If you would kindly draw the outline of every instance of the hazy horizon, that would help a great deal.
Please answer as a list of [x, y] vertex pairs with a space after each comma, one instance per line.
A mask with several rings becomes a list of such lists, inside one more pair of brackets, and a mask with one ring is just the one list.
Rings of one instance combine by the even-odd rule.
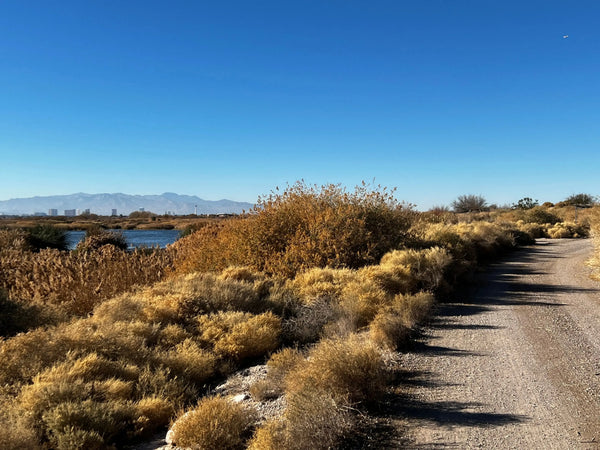
[[69, 0], [57, 4], [8, 1], [0, 5], [0, 24], [4, 31], [0, 62], [0, 133], [0, 199], [92, 192], [120, 192], [143, 196], [172, 191], [207, 198], [249, 202], [302, 179], [311, 184], [339, 183], [350, 189], [364, 181], [397, 189], [396, 197], [425, 210], [435, 205], [448, 205], [460, 194], [477, 194], [498, 205], [513, 203], [524, 197], [556, 202], [579, 192], [598, 194], [597, 172], [600, 162], [599, 60], [600, 32], [596, 24], [600, 3], [587, 1], [571, 4], [555, 1], [501, 2], [433, 1], [308, 1], [300, 3], [227, 1], [218, 3], [138, 1], [124, 2], [77, 2]]

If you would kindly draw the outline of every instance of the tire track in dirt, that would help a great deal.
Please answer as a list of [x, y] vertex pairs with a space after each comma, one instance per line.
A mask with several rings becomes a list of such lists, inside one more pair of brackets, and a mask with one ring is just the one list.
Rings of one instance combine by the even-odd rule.
[[591, 251], [591, 240], [542, 240], [535, 245], [515, 252], [492, 266], [481, 276], [473, 293], [453, 302], [441, 305], [434, 320], [424, 331], [424, 338], [403, 358], [408, 371], [408, 384], [399, 387], [389, 406], [389, 415], [395, 428], [408, 434], [408, 438], [387, 447], [431, 448], [600, 449], [600, 285], [586, 277], [589, 272], [583, 263]]

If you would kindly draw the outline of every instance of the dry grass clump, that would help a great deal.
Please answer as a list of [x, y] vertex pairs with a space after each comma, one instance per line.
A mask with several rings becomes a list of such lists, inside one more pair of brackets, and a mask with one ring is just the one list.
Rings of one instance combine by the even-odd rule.
[[220, 270], [233, 265], [245, 265], [257, 271], [289, 277], [313, 267], [355, 268], [378, 261], [384, 253], [396, 247], [405, 240], [414, 214], [411, 208], [397, 202], [391, 192], [379, 188], [372, 190], [363, 185], [351, 193], [336, 185], [313, 187], [298, 183], [283, 191], [259, 200], [255, 209], [241, 219], [206, 227], [179, 241], [173, 246], [177, 271], [184, 272]]
[[351, 404], [375, 400], [385, 391], [388, 379], [388, 375], [380, 349], [374, 344], [363, 336], [353, 334], [345, 338], [322, 340], [311, 349], [305, 362], [297, 366], [295, 370], [291, 371], [286, 378], [286, 395], [307, 390], [311, 387], [328, 393], [337, 401], [347, 402]]
[[547, 237], [546, 228], [544, 225], [536, 223], [526, 223], [522, 220], [518, 220], [515, 224], [518, 228], [518, 229], [527, 233], [535, 239], [540, 238]]
[[589, 228], [584, 226], [573, 223], [567, 222], [560, 222], [562, 223], [557, 223], [551, 227], [550, 226], [547, 230], [548, 237], [555, 239], [568, 238], [584, 238], [589, 236]]
[[141, 398], [134, 406], [136, 411], [136, 428], [140, 434], [146, 436], [168, 423], [175, 414], [175, 410], [173, 402], [161, 397], [155, 396]]
[[35, 431], [31, 427], [27, 418], [16, 406], [16, 400], [14, 396], [0, 388], [0, 440], [3, 449], [10, 450], [22, 450], [24, 449], [33, 450], [42, 449]]
[[200, 331], [200, 339], [208, 345], [212, 345], [214, 352], [224, 358], [231, 359], [238, 361], [261, 356], [276, 349], [279, 344], [279, 339], [281, 332], [281, 319], [269, 312], [258, 315], [240, 312], [220, 312], [212, 315], [200, 316], [198, 320], [198, 327]]
[[195, 273], [184, 276], [180, 276], [155, 285], [142, 294], [146, 297], [152, 299], [152, 303], [160, 309], [154, 311], [160, 315], [166, 313], [164, 307], [176, 314], [170, 320], [181, 321], [194, 316], [221, 311], [243, 311], [257, 313], [264, 312], [270, 308], [268, 301], [269, 290], [264, 281], [258, 280], [251, 282], [209, 273]]
[[310, 304], [321, 299], [329, 299], [339, 297], [347, 283], [356, 277], [355, 272], [348, 269], [335, 269], [328, 267], [323, 268], [313, 268], [305, 272], [299, 274], [293, 279], [292, 286], [295, 291], [304, 304]]
[[44, 318], [44, 311], [39, 306], [30, 304], [26, 302], [10, 299], [7, 294], [0, 289], [0, 337], [5, 337], [14, 335], [18, 333], [45, 323], [47, 319]]
[[369, 325], [369, 335], [371, 340], [380, 346], [395, 350], [408, 342], [411, 331], [416, 324], [424, 320], [429, 314], [434, 302], [433, 294], [422, 292], [414, 295], [404, 295], [400, 294], [395, 297], [393, 304], [379, 311]]
[[314, 449], [335, 448], [352, 427], [355, 419], [351, 411], [360, 404], [376, 400], [386, 390], [388, 378], [382, 355], [378, 347], [363, 336], [352, 335], [344, 339], [326, 339], [317, 344], [308, 354], [308, 358], [301, 360], [298, 353], [283, 354], [273, 361], [273, 365], [281, 364], [282, 372], [274, 376], [273, 382], [279, 377], [284, 378], [286, 408], [282, 417], [270, 420], [257, 429], [249, 445], [250, 449]]
[[171, 349], [167, 351], [158, 352], [154, 357], [155, 361], [172, 370], [172, 372], [198, 385], [202, 385], [216, 374], [217, 357], [213, 353], [202, 348], [194, 339], [188, 338]]
[[257, 429], [248, 445], [248, 449], [255, 450], [276, 450], [280, 449], [299, 450], [311, 449], [322, 450], [337, 448], [346, 433], [352, 429], [354, 418], [347, 407], [339, 404], [326, 392], [311, 388], [298, 392], [287, 397], [287, 407], [282, 418], [271, 419]]
[[523, 217], [524, 222], [528, 223], [547, 224], [553, 225], [562, 221], [558, 215], [554, 214], [547, 209], [541, 206], [538, 206], [524, 212]]
[[[422, 250], [396, 250], [387, 254], [382, 258], [380, 266], [384, 270], [388, 269], [397, 273], [402, 273], [405, 268], [408, 268], [411, 278], [416, 281], [416, 289], [421, 290], [435, 290], [441, 283], [444, 277], [444, 272], [447, 266], [452, 262], [452, 258], [448, 251], [439, 247], [434, 247]], [[399, 292], [409, 292], [412, 290], [406, 289]]]
[[173, 442], [179, 447], [188, 447], [198, 449], [242, 449], [256, 420], [254, 411], [220, 396], [202, 398], [193, 410], [189, 411], [175, 421], [172, 427], [173, 433]]

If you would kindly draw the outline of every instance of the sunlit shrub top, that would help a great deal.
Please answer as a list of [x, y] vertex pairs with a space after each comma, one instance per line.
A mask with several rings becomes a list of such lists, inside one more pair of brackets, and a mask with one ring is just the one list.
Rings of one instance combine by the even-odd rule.
[[289, 276], [313, 267], [343, 267], [356, 268], [364, 265], [376, 263], [384, 253], [400, 245], [406, 238], [415, 213], [410, 206], [397, 201], [391, 191], [378, 187], [374, 189], [364, 184], [351, 192], [338, 185], [312, 186], [300, 182], [288, 187], [282, 192], [276, 191], [258, 201], [254, 209], [241, 219], [233, 220], [221, 225], [208, 226], [177, 242], [173, 247], [176, 254], [177, 266], [180, 272], [221, 270], [230, 265], [244, 265], [266, 273]]

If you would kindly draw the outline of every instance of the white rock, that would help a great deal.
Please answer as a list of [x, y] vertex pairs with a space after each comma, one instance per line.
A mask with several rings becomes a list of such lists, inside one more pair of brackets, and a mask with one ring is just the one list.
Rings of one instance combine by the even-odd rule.
[[167, 433], [165, 438], [165, 442], [169, 445], [174, 445], [173, 440], [173, 435], [174, 433], [172, 429], [169, 429]]
[[245, 400], [249, 398], [248, 394], [242, 393], [232, 397], [231, 400], [235, 403], [240, 403]]

